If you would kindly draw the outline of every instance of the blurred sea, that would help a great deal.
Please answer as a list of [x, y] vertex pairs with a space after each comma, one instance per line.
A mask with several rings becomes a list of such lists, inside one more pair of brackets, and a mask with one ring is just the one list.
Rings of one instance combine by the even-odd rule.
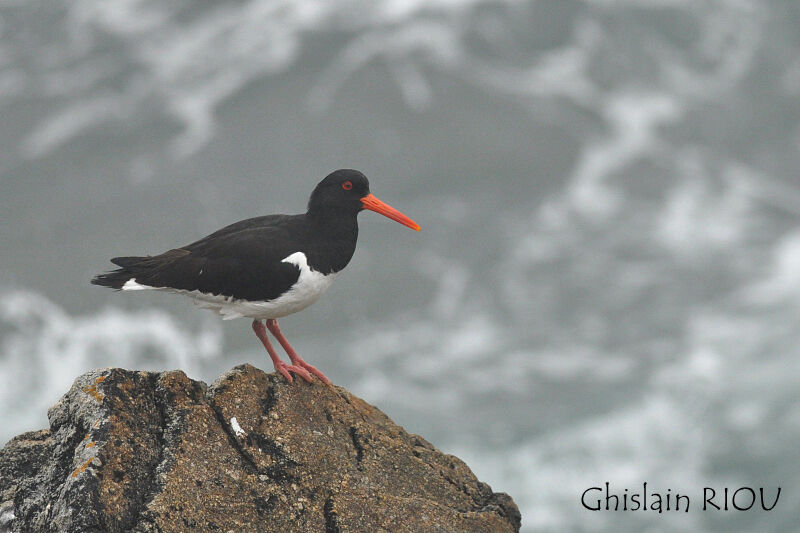
[[[360, 169], [370, 177], [374, 194], [417, 219], [424, 229], [418, 234], [371, 213], [362, 213], [359, 248], [349, 267], [321, 302], [281, 324], [304, 358], [444, 451], [461, 456], [481, 479], [516, 498], [526, 532], [797, 531], [800, 482], [800, 4], [793, 0], [548, 0], [524, 1], [438, 0], [265, 0], [202, 2], [183, 0], [1, 0], [0, 22], [0, 440], [46, 425], [45, 412], [79, 373], [100, 366], [185, 370], [191, 377], [211, 381], [223, 370], [247, 361], [269, 371], [272, 367], [245, 320], [226, 323], [170, 294], [116, 294], [87, 283], [117, 255], [154, 253], [187, 243], [241, 218], [276, 212], [302, 212], [313, 185], [340, 166]], [[647, 486], [692, 495], [690, 513], [590, 512], [579, 505], [582, 490], [608, 481], [617, 489]], [[771, 512], [701, 512], [704, 487], [783, 487], [780, 501]]]

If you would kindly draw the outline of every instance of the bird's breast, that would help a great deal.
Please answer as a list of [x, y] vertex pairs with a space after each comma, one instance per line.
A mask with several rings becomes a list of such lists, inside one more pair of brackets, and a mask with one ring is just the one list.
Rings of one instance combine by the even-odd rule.
[[334, 272], [325, 274], [312, 268], [308, 263], [306, 255], [302, 252], [298, 251], [284, 258], [282, 262], [295, 265], [300, 272], [297, 280], [288, 290], [273, 301], [283, 300], [289, 307], [299, 306], [298, 311], [313, 303], [328, 289], [339, 272]]

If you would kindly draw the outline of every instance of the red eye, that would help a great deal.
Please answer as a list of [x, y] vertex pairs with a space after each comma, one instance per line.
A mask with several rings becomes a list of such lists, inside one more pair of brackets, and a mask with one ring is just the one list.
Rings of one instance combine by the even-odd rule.
[[342, 188], [345, 190], [351, 190], [353, 186], [352, 182], [348, 180], [349, 181], [344, 181], [342, 184]]

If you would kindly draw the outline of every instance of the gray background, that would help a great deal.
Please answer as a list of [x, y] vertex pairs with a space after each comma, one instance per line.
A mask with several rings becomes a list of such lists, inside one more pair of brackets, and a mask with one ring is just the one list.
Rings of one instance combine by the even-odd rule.
[[[0, 9], [0, 440], [46, 425], [45, 411], [82, 371], [99, 366], [181, 370], [204, 381], [241, 362], [272, 368], [245, 320], [223, 322], [173, 295], [113, 293], [87, 284], [115, 255], [156, 253], [194, 240], [236, 219], [274, 212], [301, 212], [316, 181], [335, 168], [354, 167], [370, 176], [374, 193], [421, 223], [419, 234], [367, 211], [360, 216], [361, 238], [353, 261], [319, 304], [281, 322], [284, 331], [307, 360], [435, 445], [466, 460], [480, 478], [516, 498], [527, 531], [795, 531], [800, 503], [800, 348], [800, 9], [796, 1], [607, 0], [563, 1], [370, 1], [4, 0]], [[687, 513], [594, 513], [580, 508], [579, 493], [608, 480], [616, 489], [674, 491], [691, 495], [693, 508]], [[772, 512], [700, 512], [704, 486], [784, 488]]]

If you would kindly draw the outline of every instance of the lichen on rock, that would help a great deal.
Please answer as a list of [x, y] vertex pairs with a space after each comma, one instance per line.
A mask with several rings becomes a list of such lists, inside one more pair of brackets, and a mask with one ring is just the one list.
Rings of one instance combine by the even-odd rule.
[[112, 368], [85, 373], [49, 411], [50, 429], [19, 435], [0, 450], [0, 531], [102, 531], [169, 532], [176, 531], [339, 532], [518, 532], [521, 518], [512, 498], [481, 483], [459, 458], [439, 452], [430, 443], [393, 423], [384, 413], [341, 388], [297, 380], [293, 383], [244, 364], [226, 373], [211, 386], [190, 379], [182, 372], [148, 373]]

